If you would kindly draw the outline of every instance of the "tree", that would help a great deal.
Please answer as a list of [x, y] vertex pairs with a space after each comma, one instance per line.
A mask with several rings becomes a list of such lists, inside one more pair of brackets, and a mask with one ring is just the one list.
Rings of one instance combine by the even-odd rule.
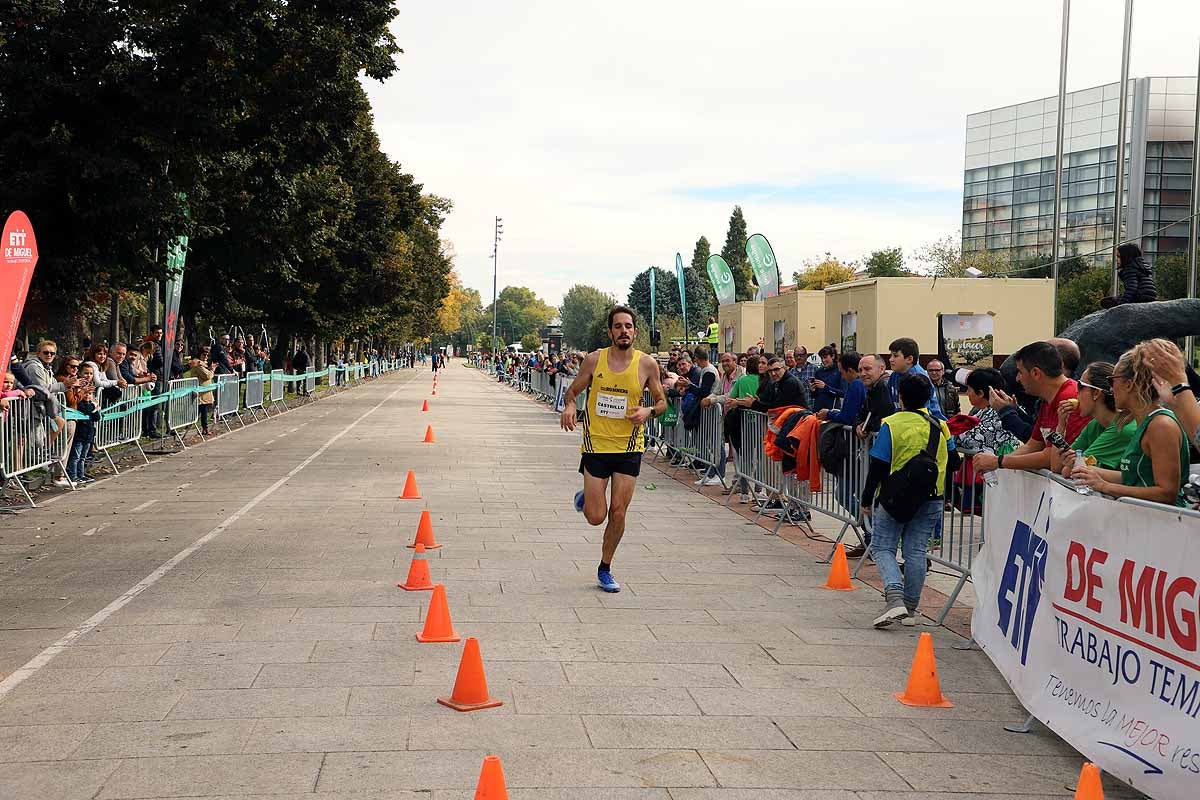
[[696, 242], [690, 266], [694, 270], [699, 274], [707, 275], [707, 263], [711, 253], [711, 247], [709, 242], [706, 237], [702, 236]]
[[564, 296], [558, 313], [562, 321], [562, 331], [564, 340], [567, 345], [582, 350], [590, 350], [602, 345], [595, 343], [595, 328], [598, 321], [605, 326], [608, 311], [617, 304], [615, 298], [591, 286], [576, 284]]
[[651, 317], [650, 308], [649, 275], [652, 268], [655, 272], [656, 290], [655, 317], [668, 316], [681, 316], [681, 310], [677, 280], [674, 274], [658, 267], [651, 267], [636, 276], [630, 287], [627, 303], [648, 324]]
[[963, 252], [961, 244], [961, 234], [956, 232], [934, 241], [918, 249], [915, 255], [915, 260], [923, 266], [922, 272], [935, 277], [957, 278], [968, 276], [967, 269], [974, 268], [985, 274], [1007, 273], [1013, 270], [1013, 265], [1007, 260], [996, 252], [979, 250]]
[[190, 236], [183, 311], [194, 337], [199, 316], [219, 328], [268, 324], [283, 342], [292, 335], [358, 338], [426, 336], [436, 330], [439, 302], [445, 294], [451, 256], [439, 236], [450, 202], [422, 192], [422, 186], [381, 151], [360, 75], [382, 81], [393, 73], [400, 50], [388, 26], [397, 13], [388, 0], [349, 0], [335, 4], [249, 0], [236, 4], [181, 0], [175, 4], [107, 3], [72, 6], [44, 2], [18, 3], [0, 40], [0, 146], [0, 207], [26, 209], [37, 225], [42, 251], [31, 299], [53, 309], [58, 322], [76, 326], [96, 299], [119, 290], [138, 291], [164, 276], [166, 243], [179, 233]]
[[753, 299], [755, 292], [752, 271], [745, 249], [748, 237], [747, 226], [741, 207], [736, 205], [731, 214], [724, 247], [720, 253], [729, 266], [734, 279], [736, 300], [740, 301]]
[[[537, 333], [556, 315], [557, 310], [544, 302], [531, 290], [525, 287], [510, 287], [502, 289], [496, 303], [498, 326], [506, 331], [508, 342], [520, 341], [526, 334]], [[492, 315], [492, 306], [484, 310], [484, 317], [489, 319]]]
[[1183, 298], [1187, 296], [1187, 252], [1162, 255], [1156, 258], [1154, 264], [1155, 281], [1159, 291], [1159, 299], [1166, 300]]
[[1060, 280], [1058, 295], [1057, 319], [1059, 331], [1063, 330], [1082, 317], [1100, 309], [1100, 300], [1110, 294], [1111, 267], [1107, 265], [1089, 265], [1084, 271], [1075, 273], [1069, 278]]
[[799, 288], [805, 290], [821, 290], [833, 285], [849, 282], [854, 279], [854, 270], [826, 252], [825, 258], [815, 263], [807, 264], [804, 271], [793, 274], [793, 280], [797, 283]]
[[537, 333], [530, 333], [523, 336], [520, 341], [523, 349], [527, 351], [534, 351], [540, 349], [542, 342], [542, 337]]
[[897, 247], [873, 251], [863, 263], [867, 276], [871, 278], [894, 277], [906, 277], [912, 274], [904, 265], [902, 249]]

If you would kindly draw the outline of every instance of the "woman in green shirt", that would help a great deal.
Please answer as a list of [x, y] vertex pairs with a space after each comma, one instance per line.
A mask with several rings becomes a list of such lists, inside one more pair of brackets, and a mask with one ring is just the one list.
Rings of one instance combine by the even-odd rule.
[[757, 396], [761, 384], [766, 378], [766, 360], [756, 355], [751, 355], [746, 358], [746, 374], [734, 382], [730, 390], [729, 397], [734, 400], [747, 402], [730, 403], [729, 409], [740, 406], [748, 408]]
[[1190, 460], [1187, 438], [1174, 414], [1157, 403], [1148, 352], [1152, 342], [1143, 342], [1126, 352], [1119, 360], [1111, 380], [1112, 388], [1117, 407], [1131, 415], [1137, 427], [1121, 459], [1118, 471], [1079, 464], [1072, 470], [1071, 477], [1099, 492], [1116, 497], [1129, 497], [1171, 505], [1179, 505], [1181, 501], [1181, 487], [1188, 476]]
[[1052, 470], [1068, 478], [1077, 461], [1110, 470], [1119, 470], [1121, 459], [1137, 428], [1129, 415], [1118, 411], [1112, 388], [1113, 363], [1093, 362], [1085, 371], [1079, 381], [1078, 406], [1065, 402], [1060, 405], [1058, 433], [1065, 436], [1068, 417], [1076, 407], [1081, 416], [1090, 417], [1091, 421], [1071, 443], [1071, 449], [1064, 451], [1050, 448]]

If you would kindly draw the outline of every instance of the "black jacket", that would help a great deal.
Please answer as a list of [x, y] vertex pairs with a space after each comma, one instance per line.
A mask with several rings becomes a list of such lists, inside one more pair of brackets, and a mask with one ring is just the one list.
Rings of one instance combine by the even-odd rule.
[[1158, 300], [1158, 294], [1152, 268], [1140, 255], [1119, 268], [1118, 275], [1123, 287], [1123, 292], [1116, 300], [1116, 304], [1151, 302]]
[[859, 425], [870, 415], [866, 430], [877, 433], [880, 429], [882, 420], [895, 412], [895, 407], [891, 397], [890, 390], [886, 380], [881, 379], [868, 388], [867, 399], [860, 414]]
[[309, 357], [306, 351], [301, 349], [294, 354], [291, 360], [293, 371], [300, 372], [306, 371], [309, 365]]
[[763, 383], [760, 388], [758, 398], [751, 407], [758, 411], [765, 411], [777, 408], [792, 406], [804, 406], [805, 393], [799, 381], [795, 376], [784, 372], [784, 377], [777, 382], [768, 381]]

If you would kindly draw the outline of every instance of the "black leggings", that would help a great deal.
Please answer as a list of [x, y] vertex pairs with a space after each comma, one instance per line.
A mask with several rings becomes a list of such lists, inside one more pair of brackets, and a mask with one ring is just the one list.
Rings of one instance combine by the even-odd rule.
[[202, 431], [207, 431], [209, 428], [209, 417], [214, 404], [199, 404], [199, 413]]

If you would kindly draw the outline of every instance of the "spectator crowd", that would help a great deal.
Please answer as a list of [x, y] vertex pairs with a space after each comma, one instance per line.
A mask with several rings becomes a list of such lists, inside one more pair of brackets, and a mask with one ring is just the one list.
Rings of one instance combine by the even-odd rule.
[[[33, 413], [28, 435], [36, 440], [16, 442], [15, 432], [10, 447], [56, 444], [62, 436], [61, 457], [50, 465], [50, 483], [63, 488], [95, 482], [87, 467], [94, 459], [97, 427], [102, 409], [129, 397], [128, 387], [136, 387], [145, 395], [162, 394], [168, 387], [163, 383], [180, 378], [195, 378], [200, 389], [198, 400], [200, 431], [205, 436], [210, 436], [217, 376], [234, 374], [243, 380], [248, 373], [268, 372], [274, 367], [265, 343], [225, 333], [187, 355], [185, 341], [178, 339], [168, 357], [163, 354], [163, 328], [155, 324], [139, 342], [84, 343], [82, 357], [60, 351], [55, 341], [43, 340], [30, 352], [13, 354], [0, 393], [0, 420], [7, 421], [13, 400], [28, 399]], [[367, 364], [371, 375], [377, 374], [383, 355], [375, 349], [335, 351], [330, 362], [337, 365], [334, 377], [340, 383], [349, 364]], [[159, 403], [140, 411], [140, 432], [143, 439], [167, 437], [165, 404]], [[302, 343], [288, 360], [293, 374], [305, 374], [310, 367], [310, 358]], [[409, 349], [387, 354], [387, 358], [410, 368], [425, 355]], [[305, 381], [296, 381], [297, 393], [306, 394]], [[23, 453], [12, 454], [18, 462]]]
[[[715, 464], [703, 464], [697, 484], [739, 494], [740, 503], [757, 503], [765, 513], [807, 517], [807, 510], [786, 508], [786, 501], [754, 491], [743, 479], [732, 485], [725, 481], [726, 463], [742, 448], [760, 448], [803, 482], [819, 479], [799, 446], [778, 446], [784, 438], [809, 436], [835, 486], [838, 503], [863, 521], [864, 541], [846, 554], [857, 559], [869, 552], [881, 573], [886, 603], [874, 625], [916, 624], [930, 547], [938, 545], [946, 510], [979, 515], [991, 473], [1001, 470], [1049, 470], [1081, 491], [1194, 508], [1200, 500], [1200, 474], [1192, 474], [1200, 460], [1200, 379], [1174, 343], [1160, 338], [1135, 344], [1116, 361], [1081, 364], [1077, 343], [1065, 339], [1031, 342], [1015, 352], [1003, 368], [954, 369], [942, 358], [923, 358], [917, 341], [899, 337], [884, 354], [840, 353], [833, 343], [811, 354], [803, 347], [776, 354], [756, 345], [743, 353], [711, 351], [708, 342], [658, 355], [662, 384], [678, 411], [678, 424], [693, 428], [703, 410], [716, 407], [721, 420], [721, 449]], [[514, 377], [528, 370], [573, 376], [584, 355], [538, 353], [476, 354], [475, 362], [501, 376]], [[835, 440], [858, 441], [866, 449], [865, 470], [852, 481], [839, 468], [846, 463], [846, 447], [835, 446]], [[763, 441], [743, 441], [742, 415], [754, 411], [766, 413], [769, 424]], [[691, 466], [689, 454], [669, 449], [673, 465]]]

